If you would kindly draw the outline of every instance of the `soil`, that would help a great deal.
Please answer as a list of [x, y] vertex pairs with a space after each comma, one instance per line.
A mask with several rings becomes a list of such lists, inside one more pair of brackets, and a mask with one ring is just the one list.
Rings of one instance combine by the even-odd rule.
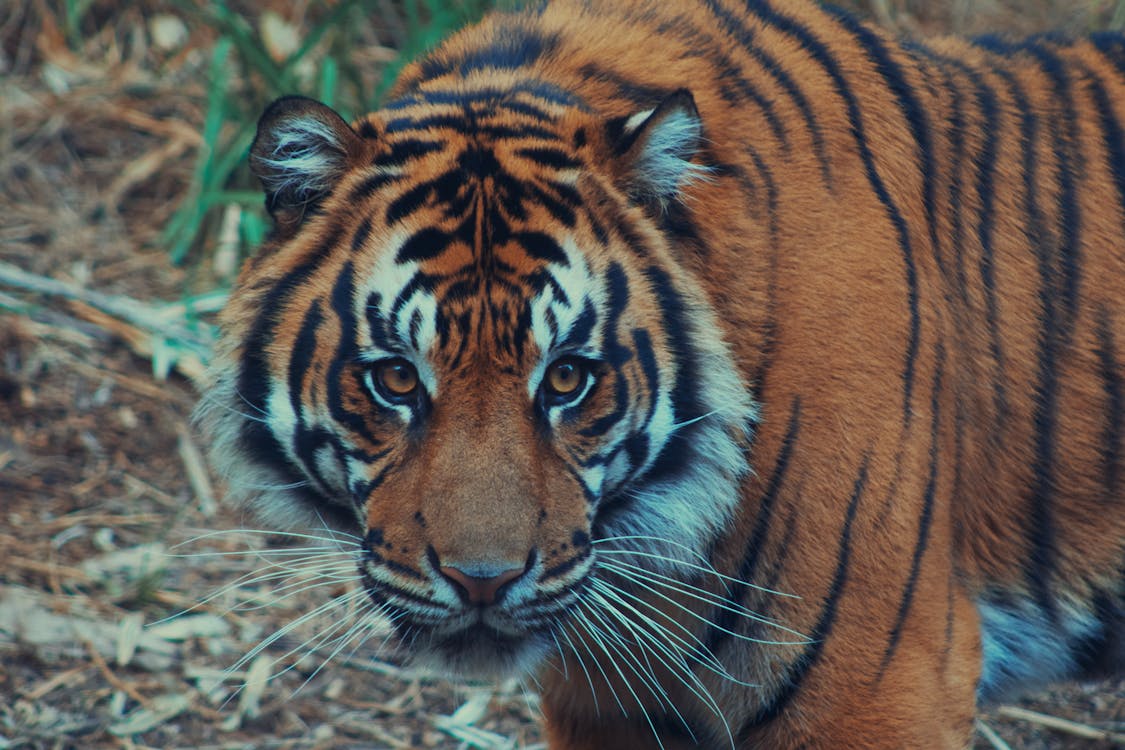
[[[36, 291], [5, 276], [0, 291], [0, 748], [442, 748], [541, 747], [533, 685], [476, 686], [456, 684], [412, 671], [378, 648], [383, 631], [364, 632], [364, 646], [340, 640], [357, 618], [345, 575], [317, 569], [293, 548], [315, 543], [244, 529], [250, 521], [220, 504], [189, 420], [200, 362], [189, 351], [169, 358], [144, 325], [97, 310], [105, 298], [156, 319], [168, 314], [168, 304], [215, 282], [207, 262], [175, 267], [162, 246], [161, 229], [189, 188], [205, 111], [206, 35], [192, 31], [178, 47], [158, 51], [150, 38], [153, 18], [169, 10], [142, 4], [115, 21], [106, 16], [81, 45], [67, 40], [61, 13], [44, 2], [13, 2], [0, 15], [0, 264], [61, 283], [62, 287]], [[1057, 689], [1014, 704], [1037, 715], [1015, 715], [1009, 706], [984, 713], [977, 748], [1104, 748], [1125, 746], [1079, 734], [1125, 732], [1125, 681]], [[255, 656], [256, 645], [280, 633], [268, 649]], [[1050, 728], [1052, 718], [1076, 723]]]

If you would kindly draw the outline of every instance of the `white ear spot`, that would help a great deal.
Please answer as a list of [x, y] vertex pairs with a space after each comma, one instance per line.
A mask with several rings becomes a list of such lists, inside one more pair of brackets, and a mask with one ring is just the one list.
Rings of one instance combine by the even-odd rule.
[[692, 161], [702, 141], [702, 123], [690, 92], [681, 90], [669, 96], [657, 109], [635, 114], [625, 124], [626, 137], [632, 140], [626, 154], [629, 189], [638, 198], [658, 201], [662, 204], [674, 198], [690, 183], [706, 177], [709, 169]]
[[346, 163], [346, 153], [334, 132], [321, 121], [311, 118], [299, 118], [286, 122], [274, 131], [272, 149], [256, 157], [266, 191], [271, 193], [284, 192], [300, 195], [313, 195], [329, 189]]
[[359, 138], [337, 113], [319, 102], [301, 97], [286, 97], [273, 103], [262, 116], [251, 152], [251, 168], [261, 181], [267, 196], [267, 206], [279, 222], [299, 219], [305, 208], [329, 193], [348, 167], [350, 158], [358, 150]]

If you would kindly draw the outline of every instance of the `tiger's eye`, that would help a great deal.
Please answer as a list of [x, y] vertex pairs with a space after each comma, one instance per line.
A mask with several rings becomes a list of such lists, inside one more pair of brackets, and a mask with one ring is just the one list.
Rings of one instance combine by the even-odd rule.
[[581, 363], [572, 359], [564, 359], [552, 364], [548, 370], [546, 380], [548, 388], [552, 394], [560, 396], [572, 395], [581, 388], [585, 381], [586, 372]]
[[418, 374], [414, 366], [404, 360], [390, 360], [379, 365], [376, 374], [379, 384], [389, 396], [400, 398], [410, 396], [418, 388], [419, 382]]

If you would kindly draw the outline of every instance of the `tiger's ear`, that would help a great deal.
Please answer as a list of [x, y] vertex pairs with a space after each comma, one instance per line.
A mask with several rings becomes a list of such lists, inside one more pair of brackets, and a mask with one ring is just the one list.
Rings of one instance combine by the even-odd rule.
[[686, 185], [707, 175], [708, 168], [691, 161], [702, 143], [702, 123], [692, 95], [687, 89], [680, 89], [666, 98], [656, 109], [639, 113], [625, 121], [618, 145], [626, 188], [635, 199], [644, 202], [654, 201], [662, 205], [675, 198]]
[[273, 102], [261, 116], [250, 154], [251, 171], [260, 179], [266, 194], [266, 205], [278, 226], [283, 231], [295, 229], [302, 221], [307, 211], [327, 195], [362, 153], [362, 139], [334, 110], [312, 99], [289, 95]]

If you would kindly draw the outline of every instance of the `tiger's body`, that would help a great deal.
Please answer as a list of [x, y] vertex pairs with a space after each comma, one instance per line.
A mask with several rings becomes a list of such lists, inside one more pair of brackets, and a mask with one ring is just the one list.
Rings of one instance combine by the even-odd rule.
[[349, 126], [321, 104], [284, 99], [263, 116], [252, 157], [277, 225], [262, 251], [247, 264], [225, 312], [213, 387], [200, 412], [233, 493], [279, 524], [332, 522], [366, 535], [359, 564], [366, 588], [421, 658], [467, 674], [537, 670], [551, 748], [669, 747], [822, 748], [967, 747], [975, 705], [1037, 682], [1122, 670], [1125, 612], [1125, 43], [1119, 38], [900, 42], [846, 15], [803, 2], [558, 0], [515, 15], [495, 14], [405, 70], [387, 106]]

